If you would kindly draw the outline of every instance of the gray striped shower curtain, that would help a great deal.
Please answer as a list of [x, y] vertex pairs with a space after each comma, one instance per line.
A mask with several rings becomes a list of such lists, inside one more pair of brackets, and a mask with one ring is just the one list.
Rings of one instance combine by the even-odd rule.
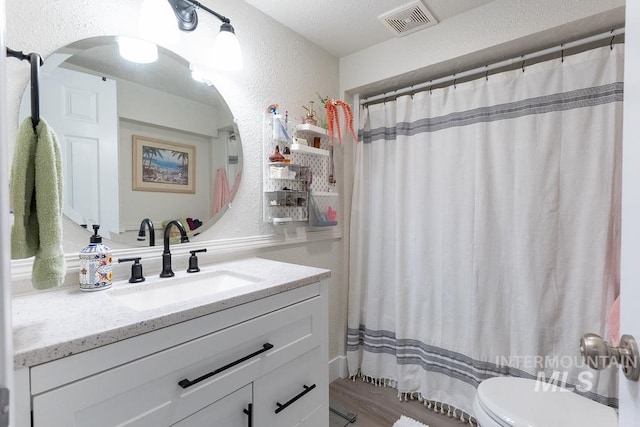
[[610, 406], [617, 406], [617, 384], [613, 369], [597, 372], [583, 365], [578, 343], [583, 332], [599, 332], [606, 336], [606, 315], [618, 291], [619, 272], [623, 74], [623, 45], [597, 49], [503, 73], [370, 106], [362, 109], [352, 205], [347, 356], [350, 375], [360, 375], [428, 402], [436, 401], [470, 414], [476, 387], [484, 379], [499, 375], [518, 376], [554, 382]]

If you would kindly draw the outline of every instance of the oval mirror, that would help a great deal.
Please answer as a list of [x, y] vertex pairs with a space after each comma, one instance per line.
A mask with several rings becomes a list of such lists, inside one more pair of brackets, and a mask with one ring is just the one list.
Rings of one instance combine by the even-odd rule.
[[[133, 63], [120, 56], [116, 37], [96, 37], [75, 42], [57, 51], [45, 60], [40, 76], [40, 114], [54, 130], [61, 145], [64, 180], [64, 215], [73, 223], [91, 230], [93, 224], [100, 224], [100, 234], [107, 239], [129, 245], [151, 245], [147, 224], [143, 237], [138, 237], [147, 218], [158, 235], [163, 223], [173, 219], [179, 219], [193, 237], [212, 225], [227, 209], [238, 187], [242, 169], [242, 154], [240, 137], [230, 109], [215, 87], [193, 79], [187, 61], [173, 52], [158, 46], [158, 60], [147, 64]], [[29, 86], [23, 95], [20, 111], [21, 121], [30, 114]], [[155, 244], [162, 244], [161, 233]]]

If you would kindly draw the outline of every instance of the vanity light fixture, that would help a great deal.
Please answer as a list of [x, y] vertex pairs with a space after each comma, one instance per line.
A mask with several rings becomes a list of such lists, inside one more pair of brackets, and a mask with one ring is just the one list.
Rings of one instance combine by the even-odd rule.
[[212, 48], [214, 57], [220, 66], [218, 67], [230, 70], [242, 70], [242, 57], [239, 43], [235, 35], [234, 27], [230, 24], [230, 19], [212, 10], [195, 0], [166, 0], [170, 3], [178, 23], [178, 28], [183, 31], [194, 31], [198, 24], [198, 17], [195, 9], [201, 9], [209, 13], [219, 19], [222, 23], [219, 33], [214, 41]]

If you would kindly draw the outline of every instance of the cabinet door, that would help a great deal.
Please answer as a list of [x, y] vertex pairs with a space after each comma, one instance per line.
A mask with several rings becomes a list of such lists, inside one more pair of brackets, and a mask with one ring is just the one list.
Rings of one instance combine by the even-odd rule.
[[252, 386], [249, 384], [199, 411], [194, 414], [175, 424], [174, 427], [208, 427], [212, 426], [237, 427], [250, 427], [249, 420], [251, 416], [249, 413], [252, 400]]
[[293, 360], [274, 371], [260, 378], [254, 382], [254, 406], [255, 410], [254, 425], [258, 427], [325, 427], [329, 424], [328, 391], [328, 375], [325, 362], [323, 364], [319, 346], [309, 352]]

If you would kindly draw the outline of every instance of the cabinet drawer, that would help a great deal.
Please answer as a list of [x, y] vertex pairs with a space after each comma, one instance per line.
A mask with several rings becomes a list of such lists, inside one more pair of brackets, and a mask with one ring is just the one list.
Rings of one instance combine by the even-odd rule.
[[[34, 427], [73, 426], [161, 426], [176, 423], [236, 390], [317, 346], [320, 338], [320, 298], [316, 297], [216, 332], [56, 389], [33, 397]], [[274, 347], [265, 348], [267, 343]]]
[[283, 292], [261, 299], [238, 305], [203, 316], [141, 334], [106, 345], [101, 346], [42, 364], [30, 367], [30, 380], [31, 394], [35, 395], [108, 370], [161, 351], [205, 336], [212, 333], [238, 324], [244, 321], [271, 313], [284, 307], [288, 307], [320, 295], [320, 282]]
[[323, 369], [322, 354], [320, 346], [312, 350], [270, 373], [262, 377], [254, 382], [255, 410], [255, 425], [262, 427], [293, 427], [298, 425], [324, 427], [328, 426], [328, 406], [327, 371]]

